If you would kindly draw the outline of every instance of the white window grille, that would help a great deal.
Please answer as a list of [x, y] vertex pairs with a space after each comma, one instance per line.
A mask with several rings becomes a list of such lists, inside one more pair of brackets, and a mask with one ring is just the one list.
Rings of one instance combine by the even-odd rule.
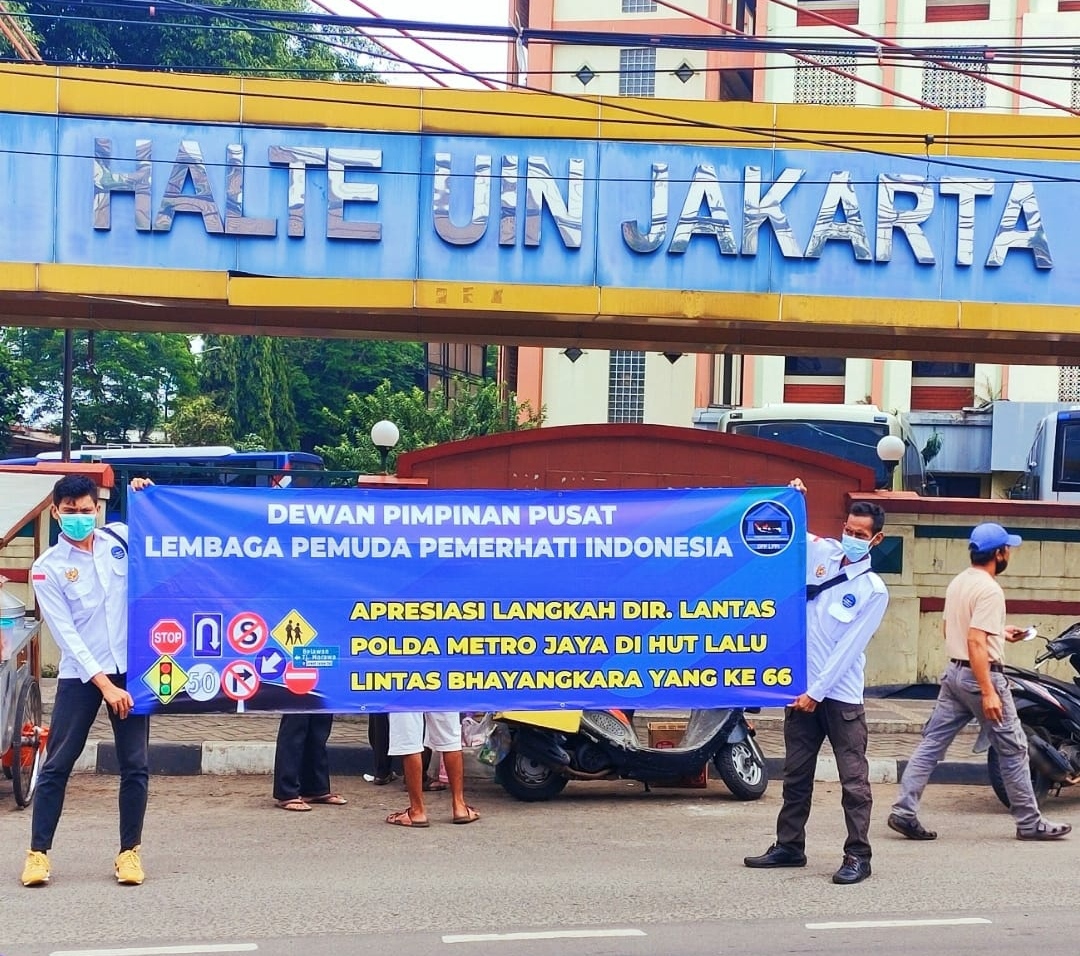
[[622, 13], [634, 13], [655, 12], [657, 8], [656, 0], [622, 0]]
[[1072, 68], [1070, 96], [1070, 105], [1073, 110], [1080, 110], [1080, 58], [1074, 58], [1072, 64]]
[[968, 72], [964, 73], [930, 64], [923, 72], [921, 99], [931, 105], [946, 109], [983, 109], [986, 105], [986, 84], [981, 78], [987, 76], [987, 63], [983, 60], [963, 58], [944, 60], [952, 66]]
[[627, 96], [655, 97], [656, 50], [652, 48], [631, 48], [620, 50], [619, 87], [619, 94]]
[[610, 351], [609, 367], [608, 423], [641, 423], [644, 419], [645, 364], [645, 353], [640, 351], [622, 350]]
[[823, 54], [814, 57], [820, 65], [799, 64], [795, 67], [793, 99], [793, 103], [823, 105], [855, 105], [855, 79], [833, 72], [825, 67], [837, 68], [851, 74], [857, 74], [856, 56]]
[[1058, 400], [1064, 402], [1080, 402], [1080, 366], [1063, 366], [1059, 370]]

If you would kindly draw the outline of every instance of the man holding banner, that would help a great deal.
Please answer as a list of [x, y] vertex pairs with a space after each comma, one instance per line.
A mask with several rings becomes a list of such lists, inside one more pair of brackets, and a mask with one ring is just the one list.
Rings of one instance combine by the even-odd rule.
[[[889, 601], [885, 583], [871, 569], [870, 550], [883, 539], [884, 511], [875, 503], [855, 502], [850, 505], [840, 540], [809, 536], [807, 556], [807, 691], [796, 698], [785, 711], [785, 751], [783, 805], [778, 816], [776, 841], [763, 855], [746, 857], [743, 863], [750, 868], [805, 867], [805, 826], [810, 815], [816, 760], [826, 737], [832, 746], [843, 793], [842, 802], [847, 828], [843, 863], [831, 879], [837, 884], [855, 884], [871, 876], [871, 849], [868, 838], [872, 801], [867, 758], [867, 727], [863, 705], [865, 649], [881, 621]], [[803, 482], [796, 478], [790, 485], [805, 494]]]

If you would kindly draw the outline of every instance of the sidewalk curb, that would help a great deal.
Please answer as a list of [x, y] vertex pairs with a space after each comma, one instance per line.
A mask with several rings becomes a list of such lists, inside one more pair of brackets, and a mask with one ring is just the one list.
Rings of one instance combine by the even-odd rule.
[[[150, 772], [155, 775], [184, 776], [204, 774], [217, 775], [270, 775], [273, 770], [275, 742], [204, 741], [199, 742], [151, 742], [149, 749]], [[330, 771], [333, 775], [354, 776], [372, 772], [374, 766], [370, 746], [358, 744], [329, 744]], [[929, 783], [961, 785], [989, 785], [985, 761], [946, 761], [938, 765]], [[117, 774], [119, 770], [113, 741], [93, 740], [88, 742], [74, 769], [76, 773], [98, 773]], [[872, 758], [868, 760], [870, 783], [889, 784], [898, 782], [908, 761], [889, 758]], [[465, 780], [492, 780], [493, 768], [477, 761], [475, 749], [465, 749]], [[818, 760], [815, 781], [836, 783], [839, 779], [834, 758], [823, 756]], [[777, 783], [782, 779], [783, 758], [768, 758], [770, 781]]]

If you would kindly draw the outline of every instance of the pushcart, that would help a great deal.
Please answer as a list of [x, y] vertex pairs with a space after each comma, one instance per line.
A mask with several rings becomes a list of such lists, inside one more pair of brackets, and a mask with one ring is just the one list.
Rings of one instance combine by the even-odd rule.
[[[16, 613], [9, 598], [0, 601], [0, 644], [0, 766], [5, 777], [11, 779], [15, 801], [19, 807], [27, 807], [32, 800], [47, 741], [47, 730], [43, 725], [43, 712], [41, 690], [35, 671], [36, 647], [40, 630], [40, 622]], [[0, 597], [5, 593], [0, 582]]]

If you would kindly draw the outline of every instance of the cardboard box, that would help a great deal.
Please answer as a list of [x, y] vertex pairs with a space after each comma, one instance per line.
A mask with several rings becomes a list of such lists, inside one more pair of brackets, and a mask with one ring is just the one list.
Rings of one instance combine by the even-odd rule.
[[[687, 725], [687, 721], [679, 721], [656, 721], [647, 723], [649, 747], [659, 749], [680, 747]], [[708, 766], [707, 764], [697, 776], [676, 778], [669, 780], [654, 782], [656, 786], [665, 786], [687, 788], [706, 788], [708, 781]]]

